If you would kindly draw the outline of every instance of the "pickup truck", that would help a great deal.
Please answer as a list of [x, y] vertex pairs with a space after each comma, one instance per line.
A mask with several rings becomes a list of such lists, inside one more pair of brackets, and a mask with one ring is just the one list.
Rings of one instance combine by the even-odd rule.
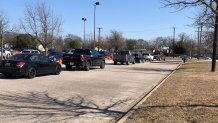
[[82, 68], [87, 71], [89, 71], [91, 66], [100, 66], [101, 69], [104, 69], [105, 67], [105, 58], [101, 55], [100, 54], [98, 51], [91, 49], [75, 49], [74, 53], [72, 54], [73, 53], [68, 53], [63, 55], [63, 59], [62, 64], [64, 64], [66, 66], [66, 70], [71, 70], [72, 66], [76, 66], [76, 68]]
[[162, 60], [165, 61], [165, 57], [163, 53], [154, 53], [154, 55], [153, 55], [155, 60], [160, 61]]
[[119, 51], [119, 52], [114, 54], [113, 56], [113, 60], [115, 65], [119, 62], [122, 64], [127, 63], [125, 64], [129, 65], [129, 63], [135, 64], [135, 58], [130, 51]]

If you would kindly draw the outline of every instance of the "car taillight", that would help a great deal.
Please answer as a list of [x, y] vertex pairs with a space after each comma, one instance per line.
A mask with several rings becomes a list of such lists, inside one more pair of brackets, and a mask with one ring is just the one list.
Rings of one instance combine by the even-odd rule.
[[84, 61], [84, 56], [82, 54], [80, 57], [80, 61]]
[[22, 68], [25, 64], [25, 62], [19, 62], [19, 64], [18, 62], [16, 66], [20, 68]]

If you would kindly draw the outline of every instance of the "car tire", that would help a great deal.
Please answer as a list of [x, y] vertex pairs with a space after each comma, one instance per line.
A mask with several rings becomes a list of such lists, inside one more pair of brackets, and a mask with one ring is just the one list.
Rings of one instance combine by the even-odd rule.
[[142, 60], [142, 64], [143, 63], [146, 61]]
[[89, 71], [90, 69], [90, 62], [86, 62], [86, 64], [84, 68], [85, 71]]
[[36, 69], [32, 67], [28, 69], [28, 78], [31, 79], [35, 77], [36, 75]]
[[66, 65], [66, 70], [69, 70], [67, 71], [71, 70], [72, 66], [70, 65]]
[[61, 66], [59, 65], [57, 65], [55, 69], [55, 75], [59, 75], [61, 72]]
[[8, 73], [4, 73], [2, 74], [6, 77], [11, 77], [13, 75]]
[[132, 64], [135, 64], [135, 60], [133, 60]]
[[101, 64], [100, 68], [103, 69], [105, 68], [105, 61], [102, 61]]
[[128, 62], [127, 60], [126, 65], [129, 65], [129, 61]]
[[118, 62], [114, 61], [114, 65], [117, 65], [117, 63]]

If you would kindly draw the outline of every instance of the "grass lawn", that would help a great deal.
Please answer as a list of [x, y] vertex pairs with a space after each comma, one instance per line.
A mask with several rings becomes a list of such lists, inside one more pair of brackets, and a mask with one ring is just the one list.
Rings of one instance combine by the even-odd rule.
[[[214, 72], [210, 72], [211, 66], [211, 62], [188, 62], [184, 64], [169, 78], [137, 109], [135, 113], [128, 118], [125, 123], [182, 123], [218, 123], [218, 72]], [[218, 71], [218, 67], [215, 69]]]

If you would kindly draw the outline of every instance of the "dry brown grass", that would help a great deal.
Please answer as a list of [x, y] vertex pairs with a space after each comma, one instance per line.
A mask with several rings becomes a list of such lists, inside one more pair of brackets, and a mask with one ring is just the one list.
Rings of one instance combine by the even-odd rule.
[[[145, 101], [133, 115], [129, 117], [126, 123], [135, 123], [133, 122], [142, 123], [218, 123], [218, 72], [214, 72], [210, 72], [211, 62], [190, 62], [185, 64], [180, 68], [163, 84]], [[216, 70], [218, 71], [218, 66]]]

